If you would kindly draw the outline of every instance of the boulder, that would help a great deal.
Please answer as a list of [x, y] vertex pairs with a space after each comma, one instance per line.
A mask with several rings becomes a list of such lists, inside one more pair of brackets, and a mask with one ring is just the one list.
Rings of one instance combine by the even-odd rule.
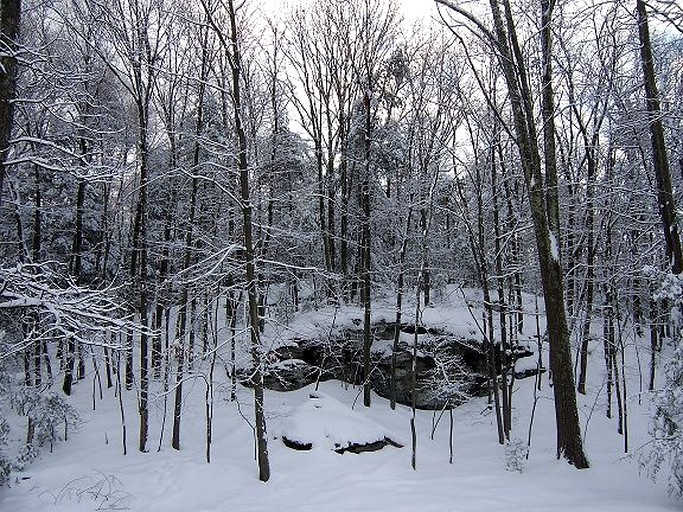
[[322, 393], [315, 392], [310, 395], [308, 400], [288, 412], [283, 418], [280, 435], [284, 445], [298, 451], [319, 450], [330, 450], [340, 454], [348, 452], [357, 454], [379, 450], [387, 446], [402, 447], [396, 440], [396, 436], [384, 427], [368, 417], [364, 409], [356, 409]]
[[295, 339], [291, 344], [280, 346], [273, 350], [272, 354], [280, 361], [291, 359], [303, 359], [303, 348], [301, 347], [300, 340]]

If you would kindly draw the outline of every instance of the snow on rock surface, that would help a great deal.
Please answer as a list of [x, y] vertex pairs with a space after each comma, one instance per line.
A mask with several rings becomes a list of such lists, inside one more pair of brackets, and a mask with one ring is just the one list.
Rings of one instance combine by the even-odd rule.
[[358, 411], [343, 403], [323, 393], [317, 392], [311, 392], [307, 401], [292, 410], [290, 415], [285, 420], [280, 435], [289, 442], [301, 446], [309, 446], [315, 449], [322, 449], [340, 451], [353, 446], [371, 445], [388, 440], [394, 444], [398, 444], [398, 437], [380, 424], [366, 417]]

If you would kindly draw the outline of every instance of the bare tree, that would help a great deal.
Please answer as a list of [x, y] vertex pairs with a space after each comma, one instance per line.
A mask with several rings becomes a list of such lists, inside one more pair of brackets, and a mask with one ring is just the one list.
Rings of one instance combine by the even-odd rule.
[[[135, 202], [131, 231], [129, 274], [136, 298], [133, 308], [139, 314], [141, 323], [147, 326], [149, 309], [148, 220], [148, 196], [150, 176], [150, 141], [151, 111], [157, 76], [156, 64], [164, 53], [167, 42], [165, 31], [169, 12], [161, 3], [144, 0], [131, 0], [110, 5], [106, 5], [89, 0], [85, 0], [84, 7], [94, 23], [102, 24], [103, 34], [107, 35], [111, 48], [96, 45], [95, 49], [128, 93], [134, 105], [137, 132], [136, 149], [136, 169], [138, 176], [137, 198]], [[140, 419], [139, 450], [146, 451], [148, 432], [149, 360], [148, 332], [142, 332], [140, 336], [140, 385], [139, 408]], [[133, 338], [129, 336], [126, 360], [126, 387], [131, 388], [133, 381]], [[109, 59], [108, 51], [112, 51], [118, 59]]]
[[215, 8], [202, 0], [202, 4], [209, 24], [216, 34], [223, 50], [227, 56], [231, 77], [229, 89], [233, 108], [233, 118], [237, 150], [236, 161], [239, 177], [239, 204], [242, 216], [242, 250], [245, 267], [245, 284], [247, 299], [247, 312], [252, 362], [254, 367], [250, 378], [254, 391], [254, 412], [256, 451], [259, 479], [264, 482], [269, 480], [270, 472], [264, 404], [263, 363], [259, 324], [259, 290], [258, 290], [255, 247], [253, 236], [253, 209], [250, 185], [250, 170], [248, 158], [248, 143], [245, 125], [245, 114], [243, 102], [243, 65], [240, 36], [238, 30], [237, 12], [233, 0], [228, 0], [219, 5], [225, 9], [230, 30], [227, 38], [218, 25]]
[[663, 229], [667, 255], [673, 273], [678, 274], [683, 271], [683, 256], [678, 225], [676, 221], [676, 207], [672, 187], [668, 156], [665, 142], [659, 94], [656, 79], [646, 4], [644, 0], [636, 0], [636, 6], [640, 47], [641, 63], [643, 70], [643, 80], [645, 91], [651, 141], [652, 156], [657, 188], [657, 201]]
[[[546, 308], [551, 368], [554, 390], [558, 458], [562, 456], [579, 469], [589, 467], [583, 449], [574, 384], [568, 326], [564, 301], [563, 277], [560, 260], [559, 213], [555, 188], [557, 183], [553, 123], [545, 127], [552, 132], [544, 138], [545, 173], [538, 143], [538, 132], [533, 105], [534, 101], [528, 69], [519, 43], [517, 29], [509, 0], [490, 0], [490, 11], [494, 27], [490, 29], [475, 16], [448, 0], [435, 0], [467, 20], [479, 34], [487, 40], [498, 59], [509, 92], [516, 140], [530, 203]], [[548, 87], [551, 76], [551, 25], [554, 0], [544, 1], [542, 3], [541, 21], [542, 73], [545, 81], [542, 93], [543, 115], [547, 123], [554, 114], [552, 87]]]

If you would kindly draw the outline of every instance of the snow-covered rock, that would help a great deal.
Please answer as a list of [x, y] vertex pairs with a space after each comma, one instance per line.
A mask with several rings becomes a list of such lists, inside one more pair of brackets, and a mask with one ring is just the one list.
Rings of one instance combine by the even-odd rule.
[[380, 424], [366, 417], [358, 411], [322, 393], [311, 393], [308, 400], [292, 410], [284, 422], [281, 437], [285, 445], [291, 448], [299, 450], [321, 449], [335, 451], [340, 454], [345, 452], [360, 453], [366, 451], [375, 451], [389, 445], [397, 447], [402, 447], [400, 443], [395, 440], [396, 436]]

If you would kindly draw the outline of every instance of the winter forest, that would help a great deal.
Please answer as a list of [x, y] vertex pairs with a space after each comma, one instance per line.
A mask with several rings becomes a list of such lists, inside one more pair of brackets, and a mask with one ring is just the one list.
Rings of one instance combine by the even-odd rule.
[[315, 0], [258, 2], [253, 0], [1, 0], [0, 25], [0, 511], [307, 511], [404, 510], [451, 511], [548, 510], [678, 511], [683, 490], [683, 258], [678, 221], [683, 181], [683, 6], [672, 0]]

